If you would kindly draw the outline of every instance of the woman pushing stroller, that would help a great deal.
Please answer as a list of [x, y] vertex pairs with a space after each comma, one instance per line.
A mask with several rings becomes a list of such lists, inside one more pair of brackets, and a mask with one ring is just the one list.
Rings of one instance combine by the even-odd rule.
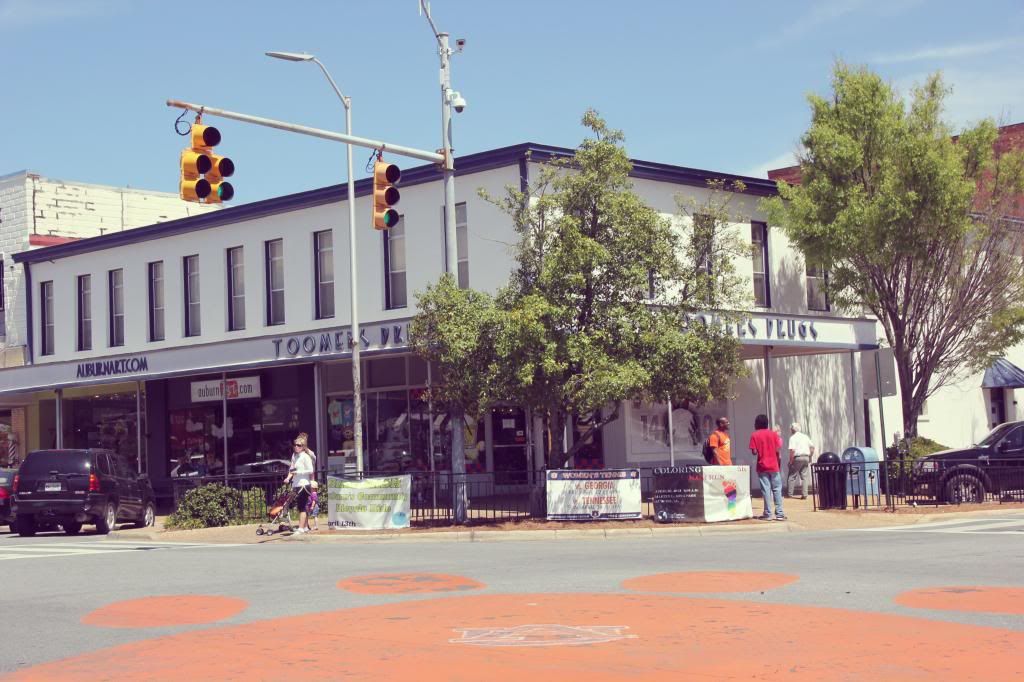
[[315, 468], [314, 463], [315, 455], [308, 447], [308, 435], [304, 432], [298, 434], [293, 442], [293, 450], [289, 472], [284, 480], [286, 484], [290, 482], [292, 486], [296, 491], [295, 506], [300, 511], [299, 526], [294, 533], [299, 534], [308, 532], [308, 506], [310, 491], [310, 484], [314, 477]]

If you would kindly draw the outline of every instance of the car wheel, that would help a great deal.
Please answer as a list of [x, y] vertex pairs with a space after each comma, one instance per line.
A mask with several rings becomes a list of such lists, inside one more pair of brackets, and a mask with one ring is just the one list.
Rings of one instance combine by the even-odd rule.
[[36, 529], [35, 519], [30, 515], [19, 515], [17, 519], [17, 524], [18, 534], [23, 537], [30, 537], [35, 535]]
[[61, 524], [64, 530], [67, 535], [77, 535], [80, 531], [82, 526], [81, 522], [74, 521]]
[[981, 480], [975, 476], [968, 474], [957, 474], [948, 479], [945, 485], [945, 502], [954, 504], [965, 503], [982, 503], [985, 498], [985, 487]]
[[152, 527], [155, 523], [155, 509], [152, 502], [148, 502], [144, 507], [142, 512], [136, 521], [135, 525], [138, 528]]
[[108, 502], [104, 509], [103, 517], [97, 520], [96, 525], [97, 532], [101, 534], [107, 534], [113, 530], [116, 524], [117, 514], [116, 506], [112, 502]]

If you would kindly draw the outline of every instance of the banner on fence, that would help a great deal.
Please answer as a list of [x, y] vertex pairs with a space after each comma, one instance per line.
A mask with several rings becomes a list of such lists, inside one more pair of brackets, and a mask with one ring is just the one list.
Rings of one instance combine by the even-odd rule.
[[748, 466], [720, 466], [688, 465], [687, 466], [654, 468], [654, 518], [661, 522], [716, 522], [749, 518], [753, 517], [750, 493], [750, 475]]
[[640, 473], [638, 469], [617, 470], [547, 470], [547, 520], [593, 520], [638, 519], [642, 517]]
[[351, 480], [332, 476], [328, 477], [328, 527], [335, 529], [375, 530], [407, 528], [410, 524], [411, 475]]

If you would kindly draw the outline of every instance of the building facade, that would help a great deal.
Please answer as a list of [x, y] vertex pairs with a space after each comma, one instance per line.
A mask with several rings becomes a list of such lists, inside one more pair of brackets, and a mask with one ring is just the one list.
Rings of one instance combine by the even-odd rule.
[[[271, 470], [287, 461], [293, 434], [306, 430], [323, 469], [382, 471], [448, 468], [452, 424], [424, 400], [424, 388], [440, 377], [409, 351], [408, 332], [417, 293], [436, 280], [444, 268], [443, 193], [440, 172], [430, 165], [404, 170], [399, 225], [381, 233], [370, 228], [370, 180], [356, 182], [357, 248], [360, 336], [352, 340], [349, 315], [348, 229], [345, 187], [329, 187], [23, 253], [15, 257], [25, 274], [27, 366], [0, 372], [0, 397], [25, 405], [30, 447], [105, 445], [134, 458], [160, 489], [186, 468], [220, 475]], [[876, 323], [831, 312], [817, 277], [757, 209], [757, 200], [774, 192], [773, 182], [740, 177], [749, 189], [732, 206], [746, 217], [731, 226], [751, 244], [753, 257], [736, 264], [749, 283], [755, 306], [729, 331], [740, 339], [751, 373], [737, 383], [735, 399], [693, 410], [630, 402], [573, 463], [580, 467], [656, 466], [699, 457], [701, 444], [719, 415], [733, 421], [737, 463], [751, 463], [745, 447], [756, 413], [767, 413], [778, 425], [799, 421], [824, 450], [837, 450], [864, 440], [863, 402], [859, 392], [860, 352], [876, 348]], [[510, 218], [478, 194], [502, 195], [507, 186], [524, 187], [543, 161], [572, 155], [572, 150], [525, 143], [457, 159], [456, 203], [459, 285], [494, 293], [509, 277], [516, 236]], [[504, 405], [465, 419], [466, 470], [502, 486], [518, 486], [546, 465], [539, 421], [518, 405]], [[667, 216], [675, 214], [678, 197], [706, 200], [708, 180], [735, 176], [635, 160], [633, 186], [646, 203]], [[362, 348], [364, 462], [353, 461], [351, 342]], [[712, 315], [699, 315], [692, 323], [720, 324]], [[584, 415], [572, 433], [586, 430]]]
[[[14, 255], [28, 250], [61, 244], [74, 240], [118, 232], [136, 227], [207, 212], [218, 207], [186, 203], [175, 194], [64, 181], [46, 177], [30, 171], [20, 171], [0, 177], [0, 368], [23, 366], [28, 361], [26, 292], [22, 266], [15, 264]], [[0, 464], [4, 464], [11, 453], [23, 452], [27, 441], [25, 406], [10, 403], [0, 396]]]

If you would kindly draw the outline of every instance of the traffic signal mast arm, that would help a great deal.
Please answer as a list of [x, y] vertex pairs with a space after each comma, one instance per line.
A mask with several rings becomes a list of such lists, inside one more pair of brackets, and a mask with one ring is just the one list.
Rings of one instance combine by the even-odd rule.
[[330, 140], [378, 150], [440, 164], [444, 167], [450, 169], [454, 168], [452, 159], [446, 159], [444, 154], [407, 147], [370, 139], [353, 136], [289, 123], [175, 100], [166, 100], [166, 106], [194, 111], [203, 115], [216, 116]]

